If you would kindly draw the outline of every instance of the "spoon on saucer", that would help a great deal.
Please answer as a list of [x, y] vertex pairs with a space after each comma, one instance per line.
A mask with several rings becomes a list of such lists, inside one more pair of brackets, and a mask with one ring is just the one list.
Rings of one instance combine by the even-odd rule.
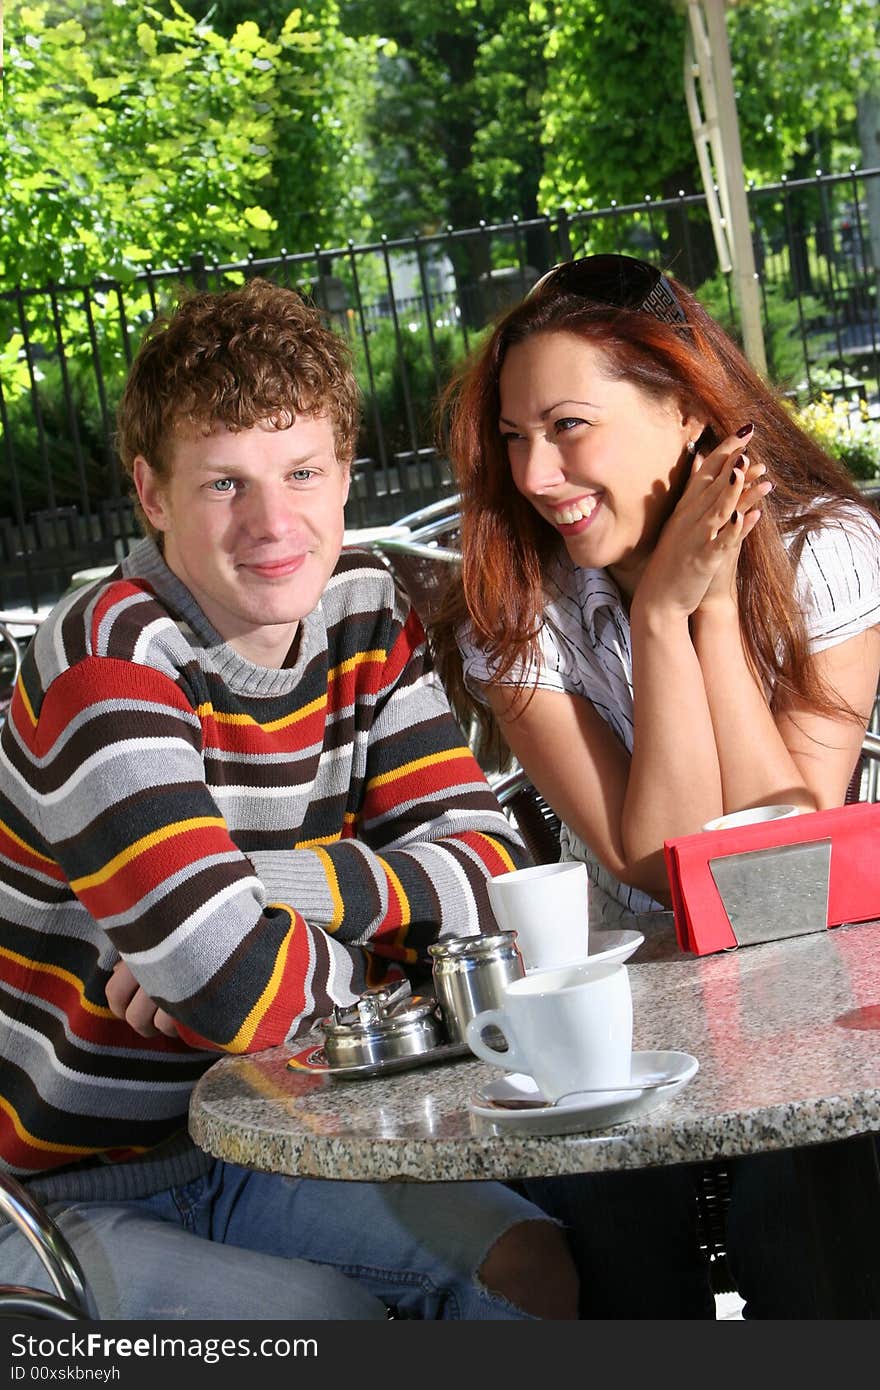
[[498, 1099], [487, 1097], [478, 1097], [478, 1103], [485, 1108], [492, 1108], [504, 1111], [513, 1110], [547, 1109], [556, 1107], [562, 1102], [578, 1097], [626, 1092], [632, 1093], [661, 1088], [673, 1084], [675, 1077], [667, 1076], [642, 1081], [615, 1084], [602, 1087], [583, 1088], [563, 1094], [553, 1100], [540, 1096], [512, 1096], [508, 1098]]

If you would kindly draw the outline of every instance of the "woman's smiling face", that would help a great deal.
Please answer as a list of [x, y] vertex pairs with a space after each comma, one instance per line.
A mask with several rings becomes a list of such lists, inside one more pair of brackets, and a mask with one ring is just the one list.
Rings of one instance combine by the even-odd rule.
[[500, 432], [505, 441], [513, 483], [544, 520], [560, 534], [575, 565], [609, 569], [624, 593], [631, 594], [673, 504], [671, 493], [687, 466], [686, 444], [700, 434], [702, 426], [672, 399], [662, 401], [632, 383], [611, 376], [602, 350], [567, 331], [532, 335], [508, 350], [500, 372]]

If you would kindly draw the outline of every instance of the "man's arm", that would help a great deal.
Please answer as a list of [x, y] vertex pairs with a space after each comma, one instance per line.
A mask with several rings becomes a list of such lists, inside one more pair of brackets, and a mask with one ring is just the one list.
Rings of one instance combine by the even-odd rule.
[[521, 848], [460, 736], [432, 679], [424, 676], [416, 630], [404, 627], [387, 659], [377, 699], [363, 797], [333, 843], [243, 855], [206, 783], [198, 719], [177, 684], [162, 673], [126, 661], [95, 659], [81, 662], [55, 680], [32, 727], [21, 708], [16, 713], [16, 765], [31, 780], [40, 833], [79, 900], [103, 929], [148, 995], [174, 1018], [181, 1038], [193, 1045], [235, 1051], [257, 1050], [295, 1036], [398, 962], [401, 968], [423, 955], [428, 942], [441, 933], [477, 929], [488, 917], [484, 878], [523, 861]]

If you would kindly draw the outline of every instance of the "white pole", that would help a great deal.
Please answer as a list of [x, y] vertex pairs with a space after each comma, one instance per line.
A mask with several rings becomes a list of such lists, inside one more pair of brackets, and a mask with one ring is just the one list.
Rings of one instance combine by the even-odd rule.
[[729, 238], [733, 260], [736, 296], [740, 309], [745, 353], [755, 370], [763, 376], [768, 374], [761, 318], [761, 309], [751, 233], [725, 15], [725, 0], [703, 0], [714, 72], [719, 132], [728, 187], [730, 218]]

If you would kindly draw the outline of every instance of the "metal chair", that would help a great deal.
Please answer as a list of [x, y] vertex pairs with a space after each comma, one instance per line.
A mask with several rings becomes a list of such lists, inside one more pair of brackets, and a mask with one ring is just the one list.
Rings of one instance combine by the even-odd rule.
[[559, 818], [519, 767], [511, 772], [489, 779], [493, 790], [502, 807], [519, 832], [535, 865], [558, 862], [560, 856], [561, 823]]
[[4, 717], [9, 706], [21, 668], [22, 660], [22, 653], [16, 637], [5, 623], [0, 622], [0, 721]]
[[0, 1317], [24, 1317], [55, 1320], [94, 1320], [96, 1316], [94, 1298], [74, 1252], [57, 1226], [30, 1193], [11, 1175], [0, 1172], [0, 1210], [28, 1240], [43, 1264], [55, 1289], [55, 1294], [27, 1286], [15, 1285], [0, 1285]]
[[382, 557], [408, 595], [423, 623], [428, 626], [449, 582], [451, 572], [461, 564], [461, 555], [458, 546], [460, 531], [458, 496], [454, 495], [440, 500], [397, 519], [394, 525], [407, 528], [410, 534], [406, 537], [378, 537], [370, 547]]

